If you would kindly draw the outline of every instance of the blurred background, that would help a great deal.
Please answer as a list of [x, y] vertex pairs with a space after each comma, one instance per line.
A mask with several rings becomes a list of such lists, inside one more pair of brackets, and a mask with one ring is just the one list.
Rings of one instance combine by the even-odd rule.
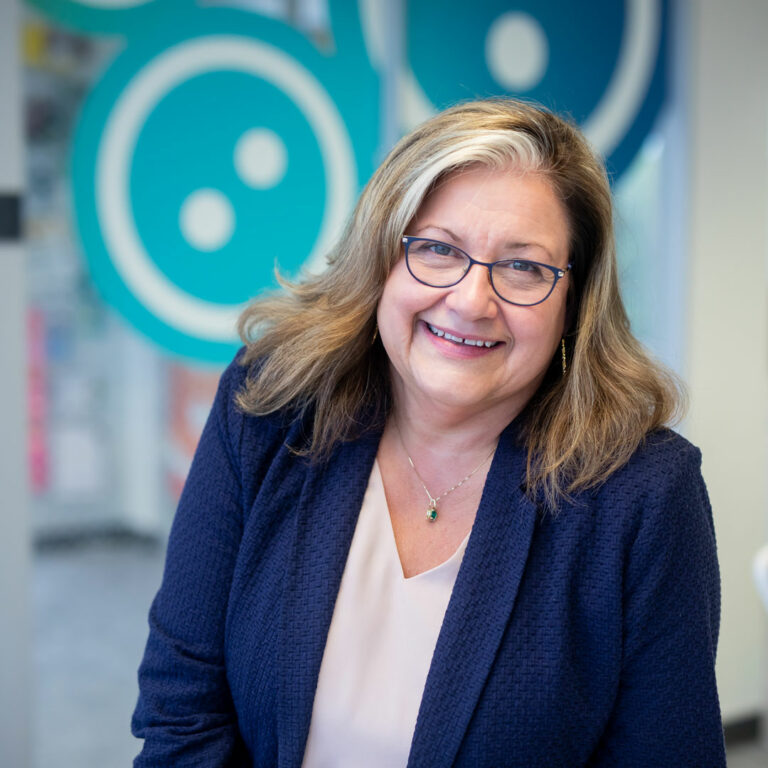
[[768, 537], [768, 4], [759, 0], [594, 0], [586, 5], [560, 0], [440, 0], [0, 0], [0, 511], [0, 766], [112, 767], [128, 765], [140, 747], [128, 729], [137, 694], [136, 674], [147, 632], [146, 615], [161, 576], [165, 542], [176, 503], [222, 369], [238, 347], [233, 321], [247, 299], [273, 286], [275, 264], [288, 274], [318, 269], [367, 177], [400, 135], [439, 108], [468, 97], [511, 94], [532, 98], [577, 120], [607, 161], [615, 192], [622, 287], [636, 335], [690, 385], [690, 411], [679, 429], [702, 449], [717, 531], [724, 594], [717, 673], [731, 766], [768, 766], [762, 735], [768, 697], [766, 618], [753, 573], [753, 560]]

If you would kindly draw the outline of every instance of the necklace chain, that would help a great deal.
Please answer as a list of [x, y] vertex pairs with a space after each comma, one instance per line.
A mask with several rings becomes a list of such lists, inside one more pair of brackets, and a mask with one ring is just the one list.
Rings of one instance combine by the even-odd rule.
[[402, 435], [396, 422], [395, 427], [409, 463], [415, 474], [422, 486], [428, 498], [428, 508], [426, 514], [427, 519], [433, 523], [437, 518], [437, 502], [461, 486], [471, 478], [491, 457], [495, 453], [496, 447], [495, 445], [487, 456], [468, 474], [458, 482], [446, 490], [436, 497], [432, 496], [417, 469], [405, 446]]

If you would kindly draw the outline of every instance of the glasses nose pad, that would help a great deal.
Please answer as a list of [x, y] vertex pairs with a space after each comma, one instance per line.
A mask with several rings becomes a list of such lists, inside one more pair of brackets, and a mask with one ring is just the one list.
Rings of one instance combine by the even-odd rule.
[[491, 272], [491, 266], [477, 261], [473, 259], [468, 262], [468, 266], [465, 268], [462, 280], [466, 278], [474, 267], [486, 272], [486, 278], [488, 283], [492, 285]]
[[485, 314], [489, 311], [488, 306], [498, 295], [491, 279], [491, 271], [488, 265], [471, 259], [460, 281], [454, 286], [458, 290], [457, 295], [452, 296], [449, 300], [457, 309], [461, 306], [463, 310], [472, 314], [479, 313]]
[[490, 288], [495, 292], [492, 275], [492, 265], [476, 261], [472, 261], [470, 264], [470, 269], [475, 266], [481, 272]]

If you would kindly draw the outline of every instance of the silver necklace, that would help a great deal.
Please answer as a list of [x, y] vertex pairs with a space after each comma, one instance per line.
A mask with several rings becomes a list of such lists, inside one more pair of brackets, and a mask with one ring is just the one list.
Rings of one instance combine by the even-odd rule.
[[395, 422], [395, 427], [398, 433], [398, 436], [406, 454], [409, 463], [415, 474], [422, 486], [428, 498], [428, 507], [426, 511], [426, 517], [429, 522], [435, 522], [438, 516], [437, 503], [441, 499], [461, 486], [473, 476], [491, 457], [495, 453], [496, 447], [495, 445], [491, 451], [472, 471], [457, 483], [441, 493], [438, 497], [433, 497], [427, 488], [406, 448], [401, 434], [399, 428]]

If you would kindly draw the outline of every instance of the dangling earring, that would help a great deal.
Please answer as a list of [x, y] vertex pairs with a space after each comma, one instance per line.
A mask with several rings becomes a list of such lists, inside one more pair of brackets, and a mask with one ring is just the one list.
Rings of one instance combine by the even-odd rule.
[[564, 337], [561, 337], [561, 355], [562, 371], [562, 375], [565, 376], [567, 371], [566, 351]]
[[378, 326], [376, 323], [374, 330], [371, 340], [370, 344], [372, 347], [375, 343], [378, 337]]

